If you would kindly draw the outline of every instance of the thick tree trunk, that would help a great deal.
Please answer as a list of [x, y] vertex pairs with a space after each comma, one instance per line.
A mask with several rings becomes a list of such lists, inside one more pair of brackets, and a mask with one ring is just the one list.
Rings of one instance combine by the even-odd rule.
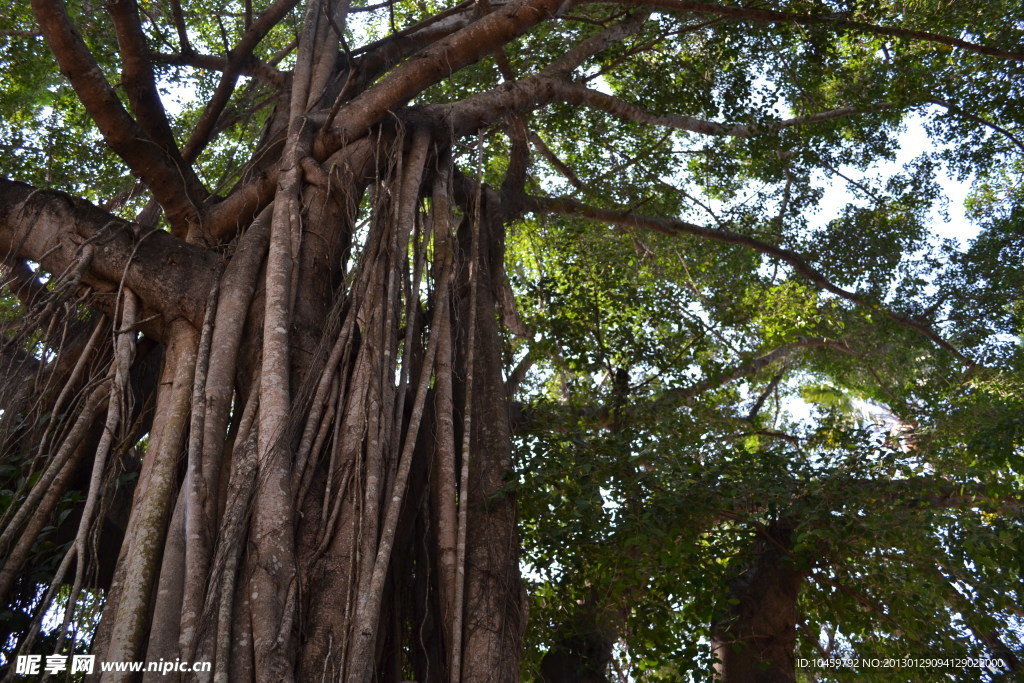
[[717, 660], [715, 678], [723, 683], [789, 683], [795, 680], [795, 652], [798, 596], [803, 574], [794, 567], [788, 554], [793, 528], [790, 522], [782, 519], [767, 527], [757, 539], [752, 560], [740, 559], [736, 562], [745, 562], [729, 585], [729, 604], [725, 614], [713, 626], [712, 650]]
[[[525, 136], [518, 135], [507, 194], [484, 193], [481, 180], [455, 191], [453, 148], [459, 137], [502, 118], [501, 107], [474, 105], [472, 119], [440, 110], [400, 119], [395, 115], [411, 98], [553, 15], [561, 0], [524, 0], [491, 8], [460, 6], [444, 22], [427, 22], [368, 53], [356, 68], [338, 52], [348, 4], [307, 2], [293, 69], [245, 175], [225, 201], [209, 196], [187, 164], [205, 145], [219, 114], [214, 102], [180, 153], [158, 104], [134, 5], [114, 8], [111, 16], [126, 58], [124, 81], [137, 122], [122, 104], [60, 4], [41, 0], [33, 6], [49, 45], [108, 143], [151, 190], [170, 224], [171, 234], [126, 223], [78, 200], [8, 182], [0, 183], [0, 246], [55, 273], [71, 271], [70, 291], [101, 291], [100, 308], [115, 314], [125, 302], [124, 285], [140, 298], [139, 327], [163, 346], [163, 372], [153, 388], [155, 412], [131, 513], [94, 649], [101, 660], [212, 659], [216, 680], [388, 680], [515, 681], [526, 610], [519, 578], [514, 499], [506, 489], [511, 471], [511, 439], [496, 300], [503, 283], [503, 223], [518, 211], [503, 200], [518, 195], [525, 177]], [[77, 402], [68, 419], [117, 425], [121, 395]], [[240, 60], [293, 5], [286, 0], [272, 5], [247, 29], [239, 47]], [[28, 493], [23, 519], [54, 508], [40, 485]], [[613, 39], [607, 36], [559, 62], [560, 72], [571, 69]], [[80, 453], [82, 436], [70, 429], [62, 453]], [[142, 225], [155, 225], [156, 203], [140, 214]], [[65, 481], [54, 466], [49, 480]], [[85, 521], [77, 537], [90, 537]]]
[[474, 358], [472, 397], [473, 418], [471, 428], [467, 534], [465, 568], [465, 647], [462, 681], [512, 682], [519, 679], [517, 656], [509, 654], [519, 652], [526, 621], [526, 599], [519, 576], [515, 501], [507, 486], [512, 472], [511, 431], [507, 393], [502, 374], [502, 364], [495, 291], [492, 286], [503, 258], [500, 223], [491, 221], [481, 233], [481, 265], [475, 311], [470, 312], [476, 323], [472, 352]]
[[560, 626], [554, 642], [541, 661], [540, 678], [541, 683], [605, 683], [608, 679], [607, 674], [612, 661], [613, 649], [623, 623], [622, 614], [615, 609], [601, 606], [601, 596], [594, 595], [590, 603], [578, 605], [578, 611], [568, 622]]
[[[518, 656], [525, 618], [519, 574], [514, 501], [506, 486], [511, 470], [511, 438], [496, 305], [503, 225], [479, 197], [464, 202], [458, 230], [447, 139], [398, 132], [371, 144], [356, 144], [297, 180], [295, 211], [281, 222], [269, 207], [247, 228], [220, 273], [206, 278], [205, 312], [183, 303], [180, 314], [151, 327], [163, 346], [160, 380], [136, 395], [155, 393], [155, 412], [132, 509], [93, 650], [101, 660], [211, 660], [215, 670], [199, 680], [405, 680], [512, 681], [518, 679]], [[83, 428], [65, 432], [67, 454], [85, 453], [88, 427], [121, 411], [103, 382], [73, 414]], [[46, 519], [69, 475], [54, 470], [55, 496], [40, 488], [27, 499]], [[369, 231], [354, 239], [360, 201], [369, 184]], [[140, 280], [144, 313], [156, 306], [155, 290]], [[114, 259], [109, 277], [129, 276], [130, 269]], [[79, 258], [72, 243], [62, 257], [73, 265]], [[103, 680], [130, 680], [123, 674], [106, 674]], [[258, 268], [275, 249], [277, 261]], [[145, 240], [129, 229], [127, 242]], [[37, 247], [61, 257], [42, 240]], [[433, 193], [430, 209], [420, 200]]]

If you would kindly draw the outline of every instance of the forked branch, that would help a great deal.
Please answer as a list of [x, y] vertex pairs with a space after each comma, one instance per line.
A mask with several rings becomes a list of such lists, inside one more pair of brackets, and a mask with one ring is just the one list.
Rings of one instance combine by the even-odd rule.
[[[178, 235], [187, 234], [188, 226], [198, 221], [199, 205], [208, 194], [190, 167], [149, 135], [146, 131], [125, 109], [59, 0], [33, 0], [32, 7], [46, 40], [60, 67], [109, 146], [149, 188], [166, 213], [168, 220]], [[148, 112], [149, 103], [142, 108]]]

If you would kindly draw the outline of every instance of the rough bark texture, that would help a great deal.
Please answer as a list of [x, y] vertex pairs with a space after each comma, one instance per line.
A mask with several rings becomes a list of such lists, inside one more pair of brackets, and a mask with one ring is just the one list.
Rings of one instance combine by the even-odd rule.
[[713, 652], [719, 662], [716, 666], [717, 679], [725, 683], [788, 683], [796, 680], [795, 664], [796, 627], [798, 616], [797, 601], [803, 574], [793, 564], [788, 554], [793, 530], [791, 522], [782, 519], [765, 528], [755, 544], [753, 558], [738, 560], [744, 562], [730, 586], [730, 599], [735, 602], [713, 627]]
[[519, 650], [525, 625], [526, 606], [518, 568], [518, 540], [515, 529], [515, 499], [506, 486], [512, 473], [510, 423], [507, 393], [503, 381], [494, 292], [490, 284], [503, 255], [495, 233], [498, 227], [485, 231], [481, 244], [485, 268], [481, 269], [476, 316], [477, 327], [475, 335], [473, 405], [476, 410], [472, 426], [470, 480], [468, 497], [469, 519], [465, 567], [466, 583], [463, 681], [516, 681], [519, 676], [516, 661], [507, 654]]

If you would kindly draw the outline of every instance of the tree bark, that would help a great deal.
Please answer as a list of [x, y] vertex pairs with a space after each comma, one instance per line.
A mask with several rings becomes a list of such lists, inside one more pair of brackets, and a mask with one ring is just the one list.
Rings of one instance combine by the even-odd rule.
[[730, 583], [724, 613], [712, 626], [712, 651], [716, 659], [716, 679], [724, 683], [789, 683], [796, 680], [795, 671], [796, 626], [798, 617], [797, 600], [804, 574], [794, 566], [788, 554], [794, 525], [789, 520], [779, 520], [762, 530], [754, 545], [753, 558], [735, 560], [737, 573]]

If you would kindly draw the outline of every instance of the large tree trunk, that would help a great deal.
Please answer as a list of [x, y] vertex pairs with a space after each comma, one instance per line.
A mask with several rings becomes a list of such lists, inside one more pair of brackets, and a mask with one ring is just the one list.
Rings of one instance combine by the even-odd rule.
[[[212, 138], [234, 85], [256, 45], [295, 5], [287, 0], [272, 4], [246, 28], [209, 106], [179, 151], [160, 103], [136, 4], [112, 4], [109, 15], [121, 49], [129, 114], [59, 1], [37, 0], [32, 9], [55, 58], [108, 144], [140, 179], [154, 199], [133, 225], [79, 200], [6, 181], [0, 183], [0, 242], [29, 286], [35, 281], [20, 260], [33, 260], [55, 275], [52, 297], [36, 296], [41, 285], [19, 287], [36, 328], [45, 330], [57, 307], [88, 304], [119, 324], [117, 351], [99, 363], [66, 343], [52, 343], [55, 362], [28, 366], [40, 380], [5, 407], [12, 413], [59, 415], [54, 425], [28, 422], [10, 440], [41, 445], [27, 465], [41, 475], [22, 492], [0, 549], [7, 554], [1, 576], [14, 578], [39, 538], [33, 515], [48, 519], [72, 484], [69, 472], [86, 458], [89, 431], [102, 423], [107, 446], [145, 445], [130, 513], [93, 649], [101, 660], [212, 660], [210, 679], [259, 680], [515, 680], [526, 611], [519, 579], [514, 500], [508, 491], [512, 444], [496, 301], [507, 286], [502, 266], [504, 224], [519, 214], [528, 153], [525, 131], [513, 111], [553, 97], [547, 81], [534, 79], [524, 91], [495, 91], [451, 107], [405, 108], [411, 98], [553, 16], [561, 0], [524, 0], [495, 7], [463, 5], [371, 46], [356, 62], [341, 43], [348, 3], [311, 0], [306, 6], [291, 77], [272, 80], [280, 96], [238, 185], [223, 199], [209, 195], [190, 165]], [[90, 566], [92, 530], [126, 491], [103, 484], [117, 477], [108, 453], [96, 454], [83, 518], [19, 652], [31, 652], [42, 613], [75, 568], [68, 622]], [[512, 112], [512, 159], [500, 195], [456, 171], [453, 149], [463, 137], [500, 121]], [[138, 330], [160, 345], [164, 364], [158, 380], [134, 392], [125, 382]], [[555, 62], [547, 71], [560, 77], [641, 24], [642, 16], [612, 27]], [[72, 400], [52, 394], [61, 381], [54, 368], [71, 365]], [[153, 422], [126, 419], [133, 399], [153, 407]], [[154, 229], [162, 208], [171, 234]], [[126, 680], [127, 673], [108, 673], [103, 680]]]
[[756, 541], [752, 558], [740, 556], [732, 564], [736, 573], [729, 586], [729, 599], [725, 612], [713, 625], [712, 650], [716, 660], [716, 679], [725, 683], [787, 683], [795, 681], [795, 655], [798, 593], [804, 575], [794, 565], [788, 554], [793, 530], [792, 522], [780, 520], [765, 528]]
[[[129, 519], [93, 648], [99, 660], [212, 661], [200, 680], [386, 680], [515, 681], [525, 613], [519, 579], [514, 500], [505, 490], [511, 467], [511, 438], [496, 305], [505, 222], [516, 210], [455, 171], [452, 147], [460, 136], [502, 116], [494, 105], [485, 119], [441, 124], [446, 112], [396, 123], [392, 112], [417, 93], [533, 26], [556, 8], [554, 0], [519, 2], [479, 15], [462, 7], [449, 20], [398, 36], [362, 58], [358, 70], [340, 56], [338, 30], [345, 22], [346, 3], [308, 2], [293, 73], [242, 180], [224, 201], [208, 198], [194, 174], [175, 175], [205, 145], [217, 115], [216, 100], [181, 153], [165, 126], [144, 58], [126, 61], [126, 87], [138, 124], [122, 108], [59, 5], [41, 0], [34, 7], [47, 41], [108, 143], [142, 179], [164, 211], [172, 233], [154, 232], [155, 202], [131, 225], [82, 202], [5, 181], [0, 187], [0, 247], [53, 273], [71, 273], [56, 299], [32, 303], [42, 320], [73, 293], [92, 292], [90, 303], [118, 322], [125, 342], [140, 329], [163, 348], [160, 380], [133, 393], [124, 381], [134, 347], [126, 342], [107, 364], [77, 362], [71, 345], [55, 345], [56, 360], [35, 372], [54, 386], [54, 365], [76, 366], [68, 386], [85, 389], [66, 408], [57, 429], [40, 425], [13, 435], [21, 443], [52, 443], [60, 457], [43, 468], [0, 544], [8, 554], [2, 576], [15, 577], [36, 538], [33, 516], [49, 519], [90, 443], [89, 430], [104, 423], [108, 442], [128, 445], [148, 436]], [[69, 619], [92, 554], [85, 544], [119, 492], [98, 484], [117, 474], [97, 455], [88, 501], [74, 544], [53, 576], [45, 607], [76, 567]], [[123, 50], [139, 57], [138, 9], [125, 5], [110, 10]], [[242, 41], [256, 40], [292, 7], [286, 1], [268, 8]], [[29, 413], [53, 408], [52, 391], [37, 388], [18, 399]], [[129, 418], [132, 399], [154, 406], [153, 425]], [[20, 652], [31, 652], [38, 624], [19, 643]], [[129, 673], [106, 673], [102, 680], [130, 680]], [[391, 67], [418, 49], [422, 58]]]
[[[116, 573], [107, 588], [107, 600], [94, 649], [100, 660], [212, 660], [215, 670], [199, 679], [236, 680], [432, 680], [515, 680], [524, 623], [513, 498], [504, 490], [511, 468], [511, 438], [494, 288], [500, 268], [502, 223], [486, 216], [479, 190], [457, 206], [447, 141], [419, 132], [395, 131], [370, 144], [353, 144], [311, 173], [314, 183], [296, 174], [237, 241], [228, 264], [207, 279], [206, 307], [167, 321], [154, 330], [164, 350], [152, 424]], [[67, 473], [89, 444], [87, 427], [106, 416], [118, 437], [144, 433], [118, 421], [121, 411], [109, 396], [128, 396], [128, 386], [104, 383], [76, 408], [84, 428], [66, 433], [67, 467], [48, 478], [58, 495], [69, 486]], [[361, 198], [369, 189], [369, 228], [353, 236]], [[52, 494], [29, 499], [44, 519], [53, 506]], [[70, 554], [52, 584], [69, 581]], [[104, 674], [103, 680], [129, 680], [130, 674]], [[130, 367], [128, 355], [113, 367]], [[16, 557], [4, 571], [17, 572]], [[29, 652], [31, 636], [19, 646]]]

